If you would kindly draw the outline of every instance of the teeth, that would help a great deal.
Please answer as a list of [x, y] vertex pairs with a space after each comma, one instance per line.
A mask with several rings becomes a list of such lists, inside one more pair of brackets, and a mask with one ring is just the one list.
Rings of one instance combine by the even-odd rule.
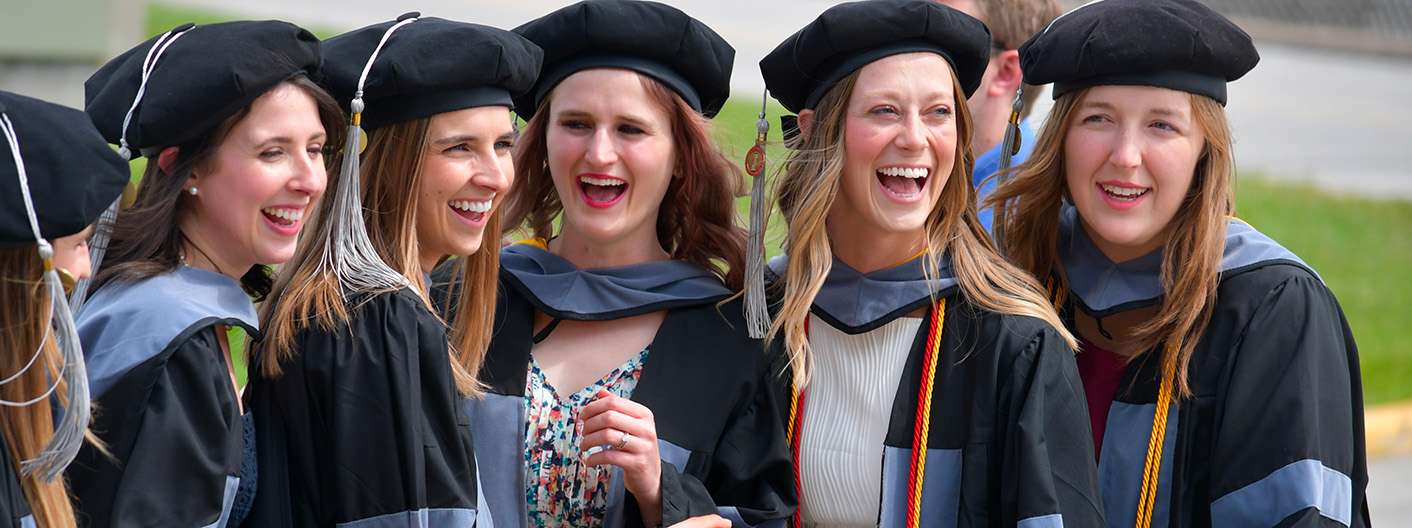
[[581, 176], [579, 179], [581, 182], [599, 186], [614, 186], [625, 185], [626, 182], [622, 180], [609, 178], [595, 178], [587, 176]]
[[1100, 184], [1104, 191], [1115, 196], [1131, 198], [1139, 196], [1146, 193], [1149, 189], [1145, 188], [1135, 188], [1121, 187], [1103, 184]]
[[911, 168], [890, 167], [884, 168], [879, 171], [883, 175], [895, 177], [916, 178], [923, 178], [929, 175], [930, 170], [926, 168]]
[[291, 221], [299, 221], [302, 217], [303, 213], [303, 209], [293, 210], [295, 209], [272, 208], [261, 209], [266, 214]]
[[492, 207], [492, 200], [479, 201], [461, 200], [454, 200], [449, 203], [451, 207], [465, 211], [477, 213], [487, 213]]

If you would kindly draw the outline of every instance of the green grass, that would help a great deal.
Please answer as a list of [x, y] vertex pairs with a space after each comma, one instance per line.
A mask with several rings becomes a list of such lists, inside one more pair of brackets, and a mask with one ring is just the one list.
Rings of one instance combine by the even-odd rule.
[[1412, 399], [1412, 342], [1407, 339], [1408, 314], [1412, 314], [1412, 201], [1382, 201], [1332, 195], [1310, 187], [1274, 183], [1264, 180], [1246, 179], [1238, 185], [1238, 215], [1292, 251], [1317, 270], [1342, 305], [1359, 347], [1366, 404]]

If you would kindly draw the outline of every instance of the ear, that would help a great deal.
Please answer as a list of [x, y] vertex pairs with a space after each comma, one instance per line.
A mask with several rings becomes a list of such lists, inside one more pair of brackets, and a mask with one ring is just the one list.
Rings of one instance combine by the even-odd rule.
[[158, 166], [162, 171], [170, 174], [175, 164], [179, 151], [179, 147], [172, 146], [174, 147], [167, 147], [161, 151], [156, 160]]
[[992, 81], [987, 88], [989, 94], [996, 97], [1007, 96], [1012, 98], [1022, 81], [1022, 74], [1019, 63], [1017, 50], [1006, 50], [995, 56], [990, 63], [995, 72]]
[[805, 137], [807, 137], [808, 130], [812, 122], [812, 118], [816, 111], [812, 109], [803, 109], [798, 114], [797, 119], [797, 123], [800, 133]]

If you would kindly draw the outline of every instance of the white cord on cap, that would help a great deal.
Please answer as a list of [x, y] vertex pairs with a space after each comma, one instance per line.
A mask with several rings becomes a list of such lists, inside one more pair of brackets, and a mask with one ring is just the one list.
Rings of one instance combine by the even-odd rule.
[[131, 160], [131, 152], [126, 137], [131, 120], [145, 93], [145, 88], [159, 58], [171, 44], [195, 26], [183, 28], [177, 28], [182, 31], [169, 31], [160, 36], [148, 51], [143, 64], [141, 81], [133, 102], [122, 123], [118, 153], [126, 160]]

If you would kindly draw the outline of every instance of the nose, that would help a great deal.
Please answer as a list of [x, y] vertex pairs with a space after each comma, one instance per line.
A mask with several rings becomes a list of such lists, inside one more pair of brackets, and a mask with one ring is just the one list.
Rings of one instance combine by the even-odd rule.
[[1119, 168], [1134, 168], [1140, 166], [1142, 162], [1142, 158], [1140, 140], [1136, 131], [1126, 130], [1115, 136], [1109, 158], [1109, 163]]
[[584, 155], [586, 160], [595, 167], [603, 167], [614, 164], [618, 158], [615, 146], [611, 136], [611, 131], [605, 127], [598, 128], [588, 137]]
[[513, 180], [514, 171], [512, 158], [508, 156], [497, 156], [491, 155], [485, 163], [480, 164], [472, 178], [473, 184], [490, 190], [498, 194], [503, 194], [510, 186]]
[[926, 148], [928, 131], [920, 116], [915, 114], [912, 114], [907, 116], [902, 124], [902, 128], [899, 132], [895, 140], [895, 144], [899, 149], [908, 150], [921, 150]]
[[325, 190], [327, 183], [327, 175], [322, 156], [294, 156], [295, 160], [292, 168], [295, 173], [291, 179], [288, 186], [291, 191], [304, 194], [313, 198], [319, 197]]

